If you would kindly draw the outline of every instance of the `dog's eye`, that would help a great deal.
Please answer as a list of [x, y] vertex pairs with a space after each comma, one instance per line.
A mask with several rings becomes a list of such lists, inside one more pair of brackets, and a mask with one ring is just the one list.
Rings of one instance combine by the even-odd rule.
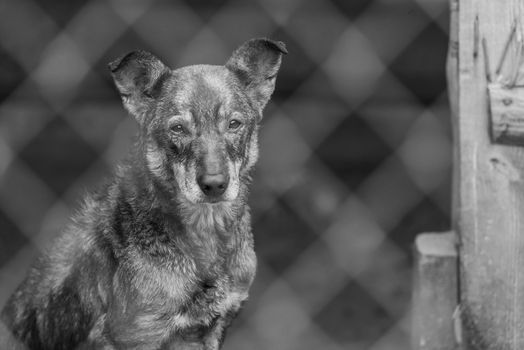
[[175, 134], [181, 134], [185, 132], [185, 128], [180, 124], [174, 124], [174, 125], [170, 127], [170, 131]]
[[241, 122], [235, 119], [234, 119], [230, 121], [228, 127], [231, 130], [237, 130], [242, 124]]

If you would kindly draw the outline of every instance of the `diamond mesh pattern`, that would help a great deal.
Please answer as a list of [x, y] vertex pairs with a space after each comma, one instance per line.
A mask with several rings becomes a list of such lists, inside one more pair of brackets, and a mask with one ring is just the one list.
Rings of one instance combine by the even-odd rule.
[[273, 100], [267, 108], [261, 136], [261, 155], [251, 197], [255, 235], [260, 267], [249, 302], [227, 337], [226, 349], [408, 349], [409, 303], [411, 288], [411, 244], [416, 233], [449, 228], [451, 143], [444, 70], [447, 39], [448, 15], [446, 0], [249, 0], [184, 1], [10, 0], [2, 2], [0, 14], [0, 237], [0, 306], [5, 302], [24, 275], [35, 254], [64, 226], [85, 190], [94, 187], [125, 154], [136, 128], [132, 119], [126, 116], [106, 69], [106, 62], [137, 47], [152, 51], [174, 67], [189, 64], [223, 62], [237, 45], [251, 37], [266, 36], [285, 41], [290, 53], [284, 59]]

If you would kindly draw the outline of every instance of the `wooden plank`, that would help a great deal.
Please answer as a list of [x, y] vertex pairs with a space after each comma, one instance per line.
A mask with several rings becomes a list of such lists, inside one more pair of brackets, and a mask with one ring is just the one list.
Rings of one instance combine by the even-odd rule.
[[515, 87], [509, 88], [497, 83], [493, 83], [488, 86], [491, 121], [491, 135], [494, 142], [503, 144], [524, 146], [524, 87]]
[[414, 288], [412, 314], [412, 350], [451, 350], [456, 349], [457, 345], [455, 340], [453, 314], [458, 302], [456, 235], [452, 231], [447, 233], [429, 233], [418, 235], [415, 244], [415, 257]]
[[[489, 112], [486, 75], [493, 76], [496, 67], [487, 63], [499, 61], [513, 25], [517, 20], [517, 37], [522, 38], [523, 28], [522, 24], [524, 0], [461, 0], [459, 11], [459, 63], [458, 120], [454, 123], [456, 154], [455, 166], [459, 168], [455, 173], [459, 198], [454, 229], [460, 236], [460, 295], [462, 327], [466, 349], [524, 350], [524, 236], [524, 148], [517, 146], [500, 145], [491, 142], [489, 135]], [[481, 46], [485, 42], [485, 51]]]

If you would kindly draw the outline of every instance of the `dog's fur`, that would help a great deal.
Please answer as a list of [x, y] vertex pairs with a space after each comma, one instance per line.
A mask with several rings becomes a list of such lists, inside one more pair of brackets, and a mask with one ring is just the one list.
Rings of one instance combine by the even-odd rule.
[[109, 66], [125, 107], [138, 121], [140, 131], [137, 143], [128, 160], [119, 167], [113, 180], [94, 195], [88, 197], [72, 224], [34, 265], [25, 280], [13, 295], [2, 312], [2, 318], [18, 343], [10, 345], [33, 349], [219, 349], [226, 329], [246, 298], [255, 273], [256, 261], [246, 199], [251, 170], [258, 156], [257, 135], [263, 109], [272, 94], [282, 54], [286, 52], [284, 44], [267, 39], [252, 39], [237, 48], [224, 66], [197, 65], [171, 70], [149, 52], [135, 51], [113, 62]]

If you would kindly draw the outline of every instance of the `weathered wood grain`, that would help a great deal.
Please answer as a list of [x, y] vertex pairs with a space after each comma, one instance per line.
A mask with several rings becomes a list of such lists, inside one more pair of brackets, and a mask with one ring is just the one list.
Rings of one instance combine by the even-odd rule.
[[415, 260], [413, 305], [412, 350], [452, 350], [457, 348], [455, 337], [453, 316], [458, 300], [456, 235], [452, 232], [446, 233], [432, 233], [420, 234], [417, 238], [415, 244]]
[[[459, 38], [458, 91], [449, 91], [458, 94], [457, 105], [452, 108], [458, 111], [455, 122], [455, 177], [458, 199], [454, 229], [460, 237], [460, 298], [465, 349], [524, 350], [524, 162], [524, 147], [493, 143], [490, 137], [489, 112], [485, 61], [498, 63], [513, 25], [516, 21], [516, 37], [522, 41], [524, 0], [461, 0], [459, 11]], [[485, 39], [487, 58], [478, 44]], [[495, 66], [488, 69], [495, 71]]]

